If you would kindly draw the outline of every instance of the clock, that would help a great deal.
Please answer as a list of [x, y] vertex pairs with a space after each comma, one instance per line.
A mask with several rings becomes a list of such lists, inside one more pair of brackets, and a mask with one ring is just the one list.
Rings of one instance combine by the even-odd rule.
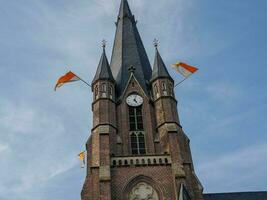
[[129, 106], [136, 107], [137, 107], [143, 104], [143, 98], [137, 94], [131, 94], [133, 95], [129, 95], [126, 100], [126, 102]]

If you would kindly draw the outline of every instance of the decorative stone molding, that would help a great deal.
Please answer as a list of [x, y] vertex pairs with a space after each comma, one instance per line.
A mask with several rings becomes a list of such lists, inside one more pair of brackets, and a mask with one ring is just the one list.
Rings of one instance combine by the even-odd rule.
[[129, 200], [159, 200], [159, 197], [155, 189], [150, 185], [144, 182], [141, 182], [139, 183], [133, 187], [129, 195]]
[[170, 132], [177, 132], [178, 131], [177, 126], [175, 123], [166, 123], [165, 126], [167, 131]]
[[99, 169], [99, 177], [100, 181], [107, 181], [111, 180], [110, 170], [110, 166], [100, 166]]
[[[159, 200], [157, 199], [165, 200], [165, 198], [164, 198], [167, 194], [165, 188], [158, 182], [157, 182], [151, 177], [146, 176], [142, 175], [138, 175], [133, 177], [124, 185], [122, 195], [120, 199], [141, 200], [143, 199], [148, 200]], [[133, 191], [136, 190], [138, 191]]]
[[102, 125], [98, 127], [98, 131], [100, 135], [103, 134], [109, 134], [111, 130], [109, 129], [112, 128], [108, 125]]
[[182, 165], [176, 163], [172, 163], [172, 169], [176, 178], [185, 178], [186, 176], [185, 172]]
[[168, 155], [164, 156], [164, 155], [162, 156], [141, 156], [123, 157], [112, 157], [111, 160], [111, 166], [114, 167], [133, 166], [138, 166], [157, 165], [170, 165], [171, 163], [171, 157]]

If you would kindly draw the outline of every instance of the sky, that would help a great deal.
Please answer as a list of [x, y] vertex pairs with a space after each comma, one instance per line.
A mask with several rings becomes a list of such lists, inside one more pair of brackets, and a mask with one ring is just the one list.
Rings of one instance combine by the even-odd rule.
[[[57, 92], [53, 91], [56, 80], [70, 69], [89, 82], [92, 80], [102, 52], [101, 45], [102, 38], [107, 40], [107, 54], [110, 60], [115, 31], [115, 22], [119, 6], [119, 0], [28, 0], [21, 1], [13, 0], [6, 1], [0, 0], [0, 92], [0, 200], [41, 200], [54, 199], [75, 200], [80, 199], [80, 193], [85, 177], [85, 170], [81, 168], [76, 155], [84, 149], [92, 127], [92, 114], [91, 110], [92, 94], [90, 88], [81, 83], [75, 83], [64, 86]], [[138, 21], [138, 28], [152, 65], [154, 58], [153, 38], [157, 38], [160, 42], [159, 49], [167, 67], [179, 60], [197, 66], [200, 71], [175, 89], [180, 119], [184, 130], [191, 140], [191, 146], [196, 172], [204, 187], [206, 192], [259, 191], [267, 191], [267, 125], [266, 121], [267, 111], [267, 53], [267, 29], [266, 18], [267, 0], [129, 0], [130, 6]], [[182, 78], [169, 67], [169, 71], [177, 82]]]

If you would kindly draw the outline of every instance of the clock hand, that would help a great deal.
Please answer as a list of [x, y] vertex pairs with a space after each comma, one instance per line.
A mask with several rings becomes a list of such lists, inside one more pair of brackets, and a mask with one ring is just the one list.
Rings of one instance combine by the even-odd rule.
[[136, 101], [136, 99], [137, 95], [135, 95], [134, 101]]

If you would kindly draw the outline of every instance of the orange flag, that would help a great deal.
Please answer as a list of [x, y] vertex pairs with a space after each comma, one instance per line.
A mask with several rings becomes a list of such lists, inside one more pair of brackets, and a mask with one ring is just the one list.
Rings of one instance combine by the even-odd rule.
[[194, 73], [198, 70], [198, 68], [191, 66], [185, 63], [179, 62], [177, 63], [172, 65], [180, 74], [187, 78], [188, 77]]
[[56, 92], [56, 89], [60, 87], [64, 84], [67, 83], [81, 80], [79, 77], [70, 71], [63, 76], [59, 78], [54, 89], [55, 89]]
[[81, 162], [81, 168], [84, 168], [85, 166], [85, 151], [84, 151], [79, 154], [78, 155], [79, 158]]

